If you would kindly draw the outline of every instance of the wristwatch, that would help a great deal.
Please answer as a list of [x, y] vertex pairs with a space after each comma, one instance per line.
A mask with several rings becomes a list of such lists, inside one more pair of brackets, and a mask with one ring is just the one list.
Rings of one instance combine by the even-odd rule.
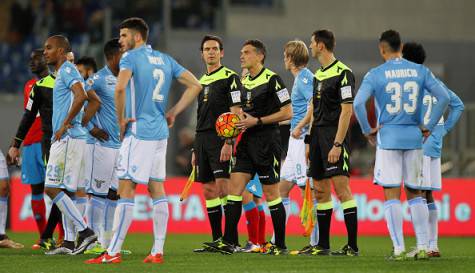
[[334, 142], [333, 146], [338, 147], [342, 147], [342, 144], [338, 142]]

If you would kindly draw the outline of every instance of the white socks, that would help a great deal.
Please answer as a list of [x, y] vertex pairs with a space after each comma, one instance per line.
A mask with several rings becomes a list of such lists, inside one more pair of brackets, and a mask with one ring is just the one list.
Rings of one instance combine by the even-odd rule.
[[385, 218], [392, 242], [393, 242], [394, 252], [395, 255], [399, 255], [400, 253], [405, 251], [405, 248], [403, 232], [403, 224], [402, 209], [400, 200], [389, 200], [384, 203], [385, 214]]
[[435, 203], [429, 203], [427, 205], [429, 213], [428, 224], [429, 224], [428, 229], [429, 246], [429, 250], [434, 251], [438, 251], [438, 211]]
[[58, 207], [67, 220], [72, 221], [72, 223], [76, 229], [77, 231], [81, 231], [86, 230], [87, 226], [83, 217], [70, 197], [63, 192], [60, 192], [53, 200], [53, 201]]
[[424, 201], [422, 197], [417, 197], [408, 201], [410, 210], [411, 218], [413, 225], [416, 237], [417, 245], [417, 250], [428, 250], [428, 228], [429, 214], [427, 205]]
[[114, 217], [113, 226], [113, 236], [108, 248], [108, 253], [113, 256], [120, 253], [121, 248], [124, 241], [133, 218], [134, 199], [121, 199], [117, 201], [117, 205]]
[[159, 254], [163, 254], [163, 249], [166, 236], [167, 226], [169, 215], [168, 202], [166, 197], [162, 197], [157, 199], [153, 199], [153, 224], [154, 240], [154, 244], [150, 254], [154, 255]]
[[114, 216], [117, 204], [117, 201], [115, 200], [106, 199], [104, 210], [104, 230], [102, 238], [101, 244], [105, 249], [109, 246], [113, 233], [113, 224]]
[[104, 208], [107, 199], [95, 196], [90, 196], [92, 197], [88, 200], [87, 207], [87, 221], [89, 228], [91, 228], [98, 237], [100, 242], [102, 243], [102, 239], [104, 232]]
[[5, 235], [6, 224], [8, 209], [8, 197], [0, 197], [0, 235]]

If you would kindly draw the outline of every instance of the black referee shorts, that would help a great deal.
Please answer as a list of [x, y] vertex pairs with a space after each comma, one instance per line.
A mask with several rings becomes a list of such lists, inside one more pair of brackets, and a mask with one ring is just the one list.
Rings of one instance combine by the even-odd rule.
[[269, 128], [256, 128], [252, 131], [244, 133], [241, 140], [238, 144], [236, 151], [236, 158], [231, 172], [237, 172], [248, 173], [253, 177], [257, 173], [262, 184], [272, 185], [278, 183], [280, 180], [280, 162], [282, 150], [281, 145], [280, 133], [278, 127], [273, 127]]
[[348, 144], [348, 138], [347, 136], [342, 144], [341, 154], [339, 160], [333, 164], [328, 162], [328, 154], [334, 145], [334, 141], [338, 127], [312, 127], [311, 134], [311, 138], [309, 156], [310, 165], [309, 168], [309, 176], [316, 180], [328, 179], [332, 177], [341, 175], [349, 177], [349, 170], [350, 166], [349, 160], [350, 152]]
[[208, 183], [214, 181], [219, 178], [229, 178], [230, 165], [229, 161], [220, 162], [220, 158], [221, 150], [225, 141], [216, 135], [216, 131], [208, 131], [204, 132], [197, 132], [194, 145], [196, 162], [196, 175], [195, 182]]

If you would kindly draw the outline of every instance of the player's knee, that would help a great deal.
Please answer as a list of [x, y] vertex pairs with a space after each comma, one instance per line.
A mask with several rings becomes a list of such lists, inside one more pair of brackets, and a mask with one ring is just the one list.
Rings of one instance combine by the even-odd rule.
[[9, 192], [9, 184], [7, 183], [0, 183], [0, 197], [4, 197], [8, 196]]

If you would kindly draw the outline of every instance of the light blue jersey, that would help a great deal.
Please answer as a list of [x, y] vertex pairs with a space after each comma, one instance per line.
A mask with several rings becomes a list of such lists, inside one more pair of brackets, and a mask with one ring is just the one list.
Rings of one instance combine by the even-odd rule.
[[[313, 75], [311, 71], [307, 68], [303, 68], [298, 74], [294, 81], [292, 89], [291, 96], [293, 115], [291, 121], [291, 126], [290, 130], [292, 131], [296, 126], [306, 115], [309, 103], [312, 97], [313, 91]], [[308, 125], [302, 131], [302, 137], [306, 134], [308, 130]]]
[[109, 68], [106, 66], [100, 70], [89, 79], [86, 84], [86, 91], [93, 90], [96, 92], [101, 101], [101, 106], [92, 121], [93, 124], [99, 128], [103, 129], [109, 136], [109, 140], [104, 142], [98, 141], [98, 143], [102, 146], [110, 148], [120, 148], [120, 134], [116, 111], [114, 96], [117, 79], [113, 74]]
[[423, 123], [421, 115], [422, 107], [423, 90], [427, 90], [440, 102], [432, 108], [432, 114], [426, 128], [432, 131], [444, 112], [449, 100], [447, 92], [435, 78], [429, 69], [424, 66], [399, 58], [387, 60], [384, 64], [370, 70], [365, 76], [354, 101], [355, 113], [364, 134], [370, 133], [371, 129], [367, 118], [366, 101], [374, 95], [377, 118], [377, 124], [380, 128], [377, 137], [378, 148], [385, 149], [409, 150], [422, 148], [422, 135], [420, 127]]
[[[449, 113], [445, 122], [444, 121], [444, 117], [441, 117], [439, 121], [432, 131], [431, 134], [423, 144], [424, 155], [429, 156], [435, 158], [440, 158], [443, 142], [443, 138], [454, 126], [460, 117], [464, 109], [464, 104], [460, 99], [454, 92], [449, 89], [441, 82], [441, 85], [447, 89], [449, 96], [449, 102], [448, 109]], [[437, 104], [437, 99], [430, 94], [429, 92], [425, 91], [423, 99], [423, 120], [425, 125], [429, 123], [432, 113], [432, 109], [435, 104]]]
[[134, 135], [136, 138], [144, 140], [160, 140], [168, 138], [169, 133], [165, 115], [167, 105], [169, 90], [172, 84], [172, 80], [177, 78], [186, 70], [168, 55], [152, 49], [151, 47], [144, 45], [140, 47], [124, 53], [120, 61], [120, 70], [128, 70], [132, 72], [132, 77], [129, 83], [126, 98], [126, 117], [135, 119], [137, 122], [130, 123], [126, 129], [125, 136]]
[[[71, 88], [74, 84], [78, 83], [84, 84], [83, 78], [81, 76], [75, 65], [68, 61], [65, 61], [58, 70], [53, 92], [53, 114], [52, 118], [53, 132], [53, 140], [54, 138], [54, 134], [60, 129], [70, 110], [74, 97]], [[63, 137], [68, 136], [79, 139], [86, 139], [86, 129], [81, 126], [81, 121], [83, 114], [83, 110], [81, 110], [71, 122], [72, 128], [67, 130]]]

